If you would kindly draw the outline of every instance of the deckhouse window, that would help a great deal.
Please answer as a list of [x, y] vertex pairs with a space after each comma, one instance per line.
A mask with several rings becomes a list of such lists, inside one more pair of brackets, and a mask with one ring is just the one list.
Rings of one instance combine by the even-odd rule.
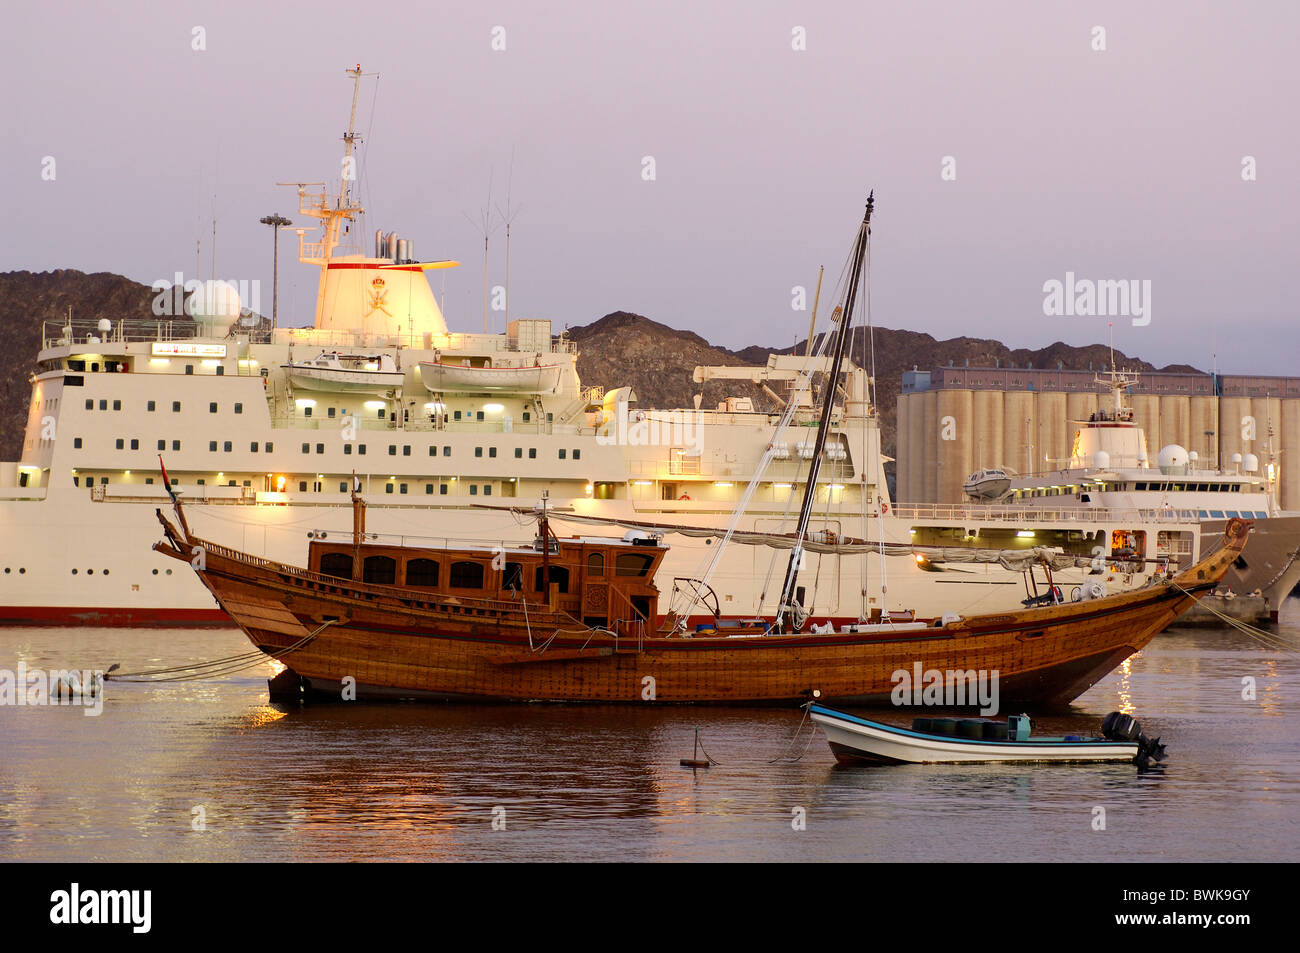
[[[549, 581], [557, 585], [559, 593], [568, 593], [569, 571], [567, 567], [557, 566], [549, 566]], [[544, 581], [543, 567], [538, 566], [534, 574], [534, 587], [536, 592], [543, 593], [547, 591]]]
[[406, 585], [411, 587], [434, 588], [439, 585], [439, 565], [437, 561], [422, 558], [409, 560], [406, 565]]
[[396, 574], [396, 562], [392, 557], [375, 555], [365, 558], [363, 565], [363, 582], [382, 585], [394, 585]]
[[480, 563], [464, 561], [451, 563], [449, 574], [449, 583], [452, 588], [469, 589], [477, 589], [482, 588], [484, 579], [484, 567]]
[[643, 576], [647, 575], [654, 558], [648, 555], [631, 553], [617, 555], [615, 576]]
[[181, 412], [181, 401], [174, 401], [172, 404], [172, 412]]
[[605, 573], [605, 561], [603, 553], [595, 552], [588, 555], [587, 564], [587, 571], [590, 576], [603, 577]]
[[504, 568], [501, 586], [502, 590], [523, 590], [523, 564], [516, 562], [507, 562]]
[[156, 412], [156, 402], [152, 400], [147, 402], [147, 412]]
[[214, 414], [218, 412], [218, 406], [217, 402], [210, 402], [209, 407], [209, 412]]
[[321, 556], [320, 569], [321, 574], [343, 579], [351, 579], [353, 563], [352, 556], [346, 553], [328, 553]]
[[234, 413], [238, 414], [242, 414], [243, 410], [243, 403], [234, 403]]

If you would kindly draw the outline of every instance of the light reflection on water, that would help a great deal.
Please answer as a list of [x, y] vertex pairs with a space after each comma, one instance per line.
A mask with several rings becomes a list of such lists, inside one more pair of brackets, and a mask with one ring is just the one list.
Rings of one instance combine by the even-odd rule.
[[[805, 749], [796, 710], [586, 706], [342, 705], [287, 709], [268, 705], [265, 680], [271, 668], [220, 680], [149, 685], [109, 682], [102, 716], [86, 717], [80, 708], [0, 708], [0, 858], [15, 860], [274, 860], [411, 859], [536, 860], [1294, 860], [1300, 848], [1300, 745], [1295, 728], [1298, 656], [1272, 653], [1234, 631], [1177, 630], [1166, 633], [1078, 701], [1071, 713], [1039, 720], [1039, 732], [1092, 731], [1107, 710], [1131, 711], [1170, 746], [1171, 759], [1162, 769], [1139, 776], [1131, 766], [909, 766], [884, 769], [838, 768], [821, 737], [795, 762], [772, 761]], [[0, 630], [0, 667], [103, 668], [117, 660], [129, 671], [242, 653], [248, 644], [233, 630]], [[694, 727], [719, 765], [699, 772], [678, 767], [691, 754]], [[1241, 699], [1244, 676], [1256, 678], [1256, 700]], [[1106, 808], [1106, 831], [1091, 829], [1096, 806]], [[207, 831], [191, 831], [195, 807], [203, 807]], [[806, 830], [793, 830], [794, 808], [806, 811]], [[1290, 624], [1280, 634], [1300, 643], [1300, 628]]]

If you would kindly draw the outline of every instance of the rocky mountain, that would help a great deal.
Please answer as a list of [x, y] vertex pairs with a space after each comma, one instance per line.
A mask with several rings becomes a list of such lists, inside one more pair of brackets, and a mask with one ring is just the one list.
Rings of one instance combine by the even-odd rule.
[[[40, 347], [43, 322], [65, 319], [70, 307], [75, 318], [152, 318], [153, 291], [149, 287], [112, 274], [62, 270], [45, 273], [20, 272], [0, 273], [0, 327], [6, 328], [5, 347], [0, 352], [0, 459], [18, 460], [30, 391], [29, 377]], [[753, 345], [737, 352], [713, 346], [697, 334], [675, 329], [631, 312], [619, 311], [568, 331], [581, 350], [577, 368], [584, 383], [609, 388], [628, 385], [636, 391], [641, 408], [688, 408], [701, 389], [691, 378], [696, 365], [763, 365], [769, 353], [803, 352], [805, 343], [776, 350]], [[1109, 349], [1102, 344], [1076, 348], [1059, 342], [1040, 349], [1013, 349], [993, 340], [964, 337], [940, 341], [922, 332], [877, 328], [871, 343], [863, 329], [856, 330], [851, 353], [855, 361], [866, 363], [869, 342], [874, 348], [884, 452], [894, 456], [896, 405], [903, 371], [913, 368], [928, 369], [944, 365], [1062, 367], [1070, 369], [1100, 369], [1109, 365]], [[772, 405], [757, 387], [742, 382], [716, 381], [704, 386], [702, 407], [714, 407], [725, 395], [750, 396], [760, 408]], [[1116, 352], [1117, 361], [1140, 370], [1157, 370], [1148, 363]], [[1170, 371], [1193, 371], [1182, 364], [1159, 369]]]

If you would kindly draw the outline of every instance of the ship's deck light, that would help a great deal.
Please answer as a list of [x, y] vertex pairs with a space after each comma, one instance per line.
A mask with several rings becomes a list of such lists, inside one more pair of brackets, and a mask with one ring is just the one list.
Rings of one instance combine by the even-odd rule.
[[489, 413], [500, 413], [505, 409], [503, 404], [497, 403], [489, 403], [484, 405], [484, 410]]
[[1020, 530], [1016, 534], [1018, 538], [1035, 538], [1035, 531]]
[[299, 407], [314, 407], [316, 404], [316, 400], [308, 398], [299, 398], [294, 401]]
[[733, 482], [719, 481], [715, 481], [713, 485], [718, 488], [729, 488], [734, 486]]

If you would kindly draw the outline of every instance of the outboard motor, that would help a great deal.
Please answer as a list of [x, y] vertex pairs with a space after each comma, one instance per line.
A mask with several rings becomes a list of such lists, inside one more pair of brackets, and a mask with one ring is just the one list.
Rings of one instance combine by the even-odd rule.
[[1127, 742], [1136, 742], [1138, 746], [1138, 753], [1134, 759], [1139, 768], [1143, 770], [1148, 768], [1152, 760], [1158, 762], [1166, 760], [1165, 745], [1161, 744], [1159, 738], [1151, 739], [1142, 733], [1140, 723], [1129, 715], [1115, 711], [1108, 714], [1103, 721], [1101, 728], [1103, 736], [1109, 740]]

